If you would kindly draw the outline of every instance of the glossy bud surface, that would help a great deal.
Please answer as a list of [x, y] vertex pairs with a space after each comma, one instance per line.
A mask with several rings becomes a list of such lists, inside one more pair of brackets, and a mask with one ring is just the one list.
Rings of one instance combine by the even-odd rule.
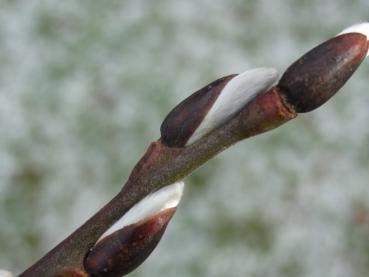
[[150, 254], [154, 250], [161, 238], [168, 224], [176, 209], [174, 208], [169, 208], [151, 217], [134, 224], [129, 225], [105, 237], [95, 245], [87, 256], [84, 263], [85, 269], [92, 277], [119, 277], [127, 274], [139, 266]]
[[195, 131], [202, 121], [214, 103], [224, 87], [235, 75], [230, 75], [219, 79], [209, 84], [191, 95], [179, 104], [167, 115], [162, 124], [160, 129], [162, 142], [169, 147], [183, 147]]
[[333, 38], [319, 45], [304, 55], [290, 66], [283, 75], [278, 85], [282, 91], [288, 102], [294, 106], [297, 112], [301, 113], [308, 112], [317, 108], [323, 104], [335, 94], [345, 83], [361, 63], [366, 56], [368, 48], [367, 38], [363, 34], [355, 33], [346, 33]]

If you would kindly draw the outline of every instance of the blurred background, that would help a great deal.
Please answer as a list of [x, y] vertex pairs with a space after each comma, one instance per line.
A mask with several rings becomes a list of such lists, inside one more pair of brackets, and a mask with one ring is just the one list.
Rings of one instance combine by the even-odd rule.
[[[166, 114], [180, 101], [199, 88], [219, 77], [261, 66], [274, 66], [281, 72], [306, 51], [339, 32], [348, 25], [368, 19], [369, 1], [293, 0], [258, 1], [228, 0], [176, 1], [163, 0], [155, 1], [134, 0], [130, 1], [62, 1], [52, 0], [38, 1], [0, 0], [0, 267], [20, 273], [37, 260], [91, 216], [120, 190], [134, 165], [143, 154], [150, 142], [160, 136], [159, 127]], [[187, 178], [184, 198], [161, 243], [148, 260], [130, 276], [216, 276], [301, 276], [305, 277], [336, 276], [367, 276], [369, 269], [369, 96], [369, 65], [364, 63], [336, 97], [314, 113], [303, 115], [278, 129], [240, 143], [218, 156]]]

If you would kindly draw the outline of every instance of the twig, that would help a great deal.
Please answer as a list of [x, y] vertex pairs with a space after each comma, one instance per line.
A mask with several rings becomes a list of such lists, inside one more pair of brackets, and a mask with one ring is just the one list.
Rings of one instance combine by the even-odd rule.
[[[202, 134], [197, 140], [189, 142], [204, 118], [194, 119], [195, 115], [187, 110], [200, 101], [195, 97], [180, 104], [169, 116], [166, 120], [167, 124], [162, 129], [162, 138], [152, 143], [144, 155], [134, 168], [127, 182], [119, 193], [106, 205], [73, 233], [22, 274], [21, 277], [36, 276], [96, 276], [88, 274], [84, 265], [85, 259], [91, 249], [103, 233], [123, 216], [129, 209], [146, 196], [163, 187], [182, 179], [217, 154], [240, 140], [271, 130], [296, 117], [297, 113], [311, 111], [326, 102], [343, 85], [364, 59], [368, 50], [367, 32], [358, 33], [355, 29], [329, 40], [313, 49], [293, 64], [285, 73], [278, 84], [266, 92], [249, 99], [245, 105], [225, 119], [207, 133]], [[199, 104], [201, 108], [198, 112], [210, 113], [209, 109], [215, 105], [212, 99], [212, 103]], [[217, 92], [212, 86], [199, 94], [204, 95], [213, 89], [212, 95], [217, 99], [220, 89], [222, 94], [225, 83]], [[173, 134], [167, 133], [178, 125], [172, 124], [180, 119], [182, 126], [185, 130], [181, 134], [178, 129]], [[237, 77], [231, 76], [216, 83], [228, 82]], [[112, 273], [108, 275], [95, 275], [98, 276], [119, 276]], [[132, 270], [140, 264], [132, 264]]]

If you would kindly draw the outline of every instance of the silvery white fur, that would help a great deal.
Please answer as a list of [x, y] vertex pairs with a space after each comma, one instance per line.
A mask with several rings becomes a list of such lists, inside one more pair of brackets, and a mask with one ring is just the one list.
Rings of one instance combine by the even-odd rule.
[[176, 207], [179, 203], [183, 193], [184, 185], [184, 181], [180, 181], [173, 184], [166, 186], [151, 194], [147, 196], [135, 205], [120, 219], [114, 224], [100, 237], [98, 241], [120, 229], [156, 214], [169, 208]]
[[187, 142], [186, 145], [191, 144], [222, 124], [229, 119], [257, 95], [268, 90], [277, 80], [279, 75], [276, 69], [272, 68], [256, 68], [245, 72], [238, 75], [229, 81], [223, 89], [213, 105], [201, 123]]
[[[348, 33], [360, 33], [366, 36], [368, 41], [369, 39], [369, 22], [363, 22], [365, 23], [361, 23], [353, 25], [349, 27], [348, 27], [338, 34], [339, 35], [345, 34]], [[369, 53], [367, 53], [367, 57], [369, 54]]]

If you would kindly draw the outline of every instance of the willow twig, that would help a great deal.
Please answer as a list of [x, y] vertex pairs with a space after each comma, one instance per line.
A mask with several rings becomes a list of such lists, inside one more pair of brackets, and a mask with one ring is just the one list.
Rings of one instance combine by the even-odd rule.
[[[152, 142], [144, 155], [134, 168], [128, 180], [120, 192], [99, 211], [73, 233], [22, 274], [21, 277], [36, 276], [119, 276], [120, 272], [107, 275], [95, 275], [85, 267], [85, 259], [104, 232], [141, 200], [161, 188], [179, 181], [220, 152], [243, 139], [274, 129], [296, 117], [297, 113], [311, 111], [324, 103], [341, 88], [367, 55], [368, 47], [367, 32], [363, 32], [361, 27], [348, 31], [321, 44], [303, 56], [288, 68], [277, 85], [265, 90], [263, 85], [267, 85], [271, 72], [263, 69], [243, 75], [232, 75], [218, 80], [193, 95], [179, 105], [169, 114], [162, 127], [162, 138]], [[266, 77], [260, 83], [256, 82], [248, 91], [256, 91], [256, 94], [250, 94], [241, 107], [234, 108], [232, 100], [226, 96], [226, 92], [237, 86], [248, 87], [242, 83], [245, 79], [249, 83], [254, 80], [250, 74], [259, 74]], [[137, 262], [129, 261], [132, 270], [143, 261]], [[122, 249], [133, 249], [125, 247], [121, 240]], [[149, 223], [148, 218], [140, 225]], [[365, 31], [369, 29], [365, 24]], [[102, 272], [108, 270], [103, 267]]]

